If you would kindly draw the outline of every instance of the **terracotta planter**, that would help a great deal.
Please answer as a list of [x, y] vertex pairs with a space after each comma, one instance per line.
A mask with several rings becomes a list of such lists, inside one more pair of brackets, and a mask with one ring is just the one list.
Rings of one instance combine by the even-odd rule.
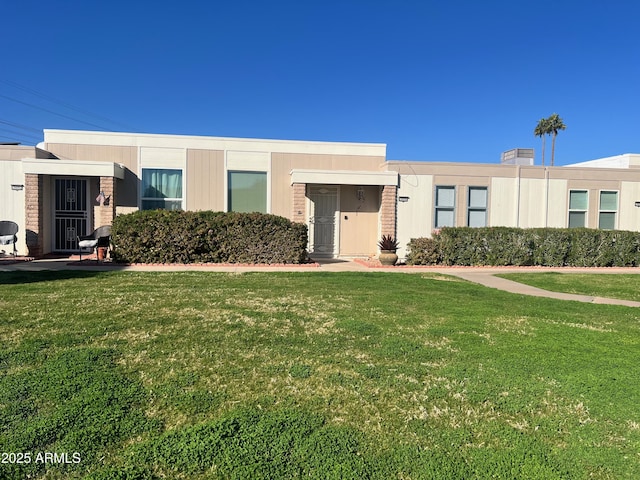
[[379, 257], [380, 263], [384, 266], [392, 266], [396, 264], [398, 257], [394, 250], [381, 250]]
[[97, 250], [97, 257], [99, 261], [103, 261], [106, 259], [107, 253], [107, 247], [98, 247]]

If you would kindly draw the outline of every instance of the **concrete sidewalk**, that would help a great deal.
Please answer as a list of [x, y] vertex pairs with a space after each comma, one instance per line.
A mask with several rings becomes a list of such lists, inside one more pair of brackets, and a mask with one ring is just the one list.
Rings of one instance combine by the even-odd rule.
[[315, 264], [305, 265], [220, 265], [209, 264], [193, 265], [164, 264], [150, 265], [119, 265], [108, 263], [97, 263], [95, 259], [78, 262], [76, 258], [41, 259], [28, 261], [0, 261], [0, 272], [18, 271], [33, 272], [51, 270], [114, 271], [200, 271], [233, 273], [252, 272], [351, 272], [356, 271], [367, 272], [404, 273], [434, 273], [454, 276], [467, 281], [516, 294], [590, 303], [621, 305], [640, 308], [640, 302], [625, 300], [555, 292], [545, 290], [501, 278], [495, 275], [506, 273], [538, 273], [549, 272], [603, 274], [640, 274], [640, 268], [626, 267], [615, 268], [535, 267], [414, 267], [407, 266], [385, 267], [368, 265], [364, 262], [353, 261], [344, 259], [324, 259]]
[[589, 303], [619, 305], [634, 307], [640, 307], [640, 302], [626, 300], [566, 293], [554, 292], [523, 284], [499, 277], [495, 276], [495, 274], [478, 272], [463, 272], [453, 273], [450, 274], [465, 280], [485, 286], [517, 294], [582, 302]]

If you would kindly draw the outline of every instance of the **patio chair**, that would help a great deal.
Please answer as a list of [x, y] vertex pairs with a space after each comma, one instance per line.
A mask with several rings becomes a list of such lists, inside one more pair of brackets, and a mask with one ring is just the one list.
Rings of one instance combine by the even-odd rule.
[[16, 257], [17, 255], [17, 250], [16, 246], [17, 238], [16, 234], [18, 231], [18, 226], [16, 222], [10, 221], [0, 221], [0, 245], [13, 245], [13, 256]]
[[77, 237], [80, 257], [80, 261], [82, 261], [82, 254], [83, 250], [87, 250], [92, 253], [96, 248], [103, 247], [109, 247], [110, 242], [111, 228], [110, 224], [105, 226], [101, 226], [96, 229], [89, 235]]

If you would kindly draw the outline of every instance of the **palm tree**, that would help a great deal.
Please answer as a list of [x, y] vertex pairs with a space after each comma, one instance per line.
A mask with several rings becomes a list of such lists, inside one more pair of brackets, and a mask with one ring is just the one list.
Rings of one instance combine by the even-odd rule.
[[550, 133], [548, 126], [548, 118], [541, 118], [538, 123], [534, 130], [534, 135], [542, 138], [542, 167], [545, 163], [545, 145], [546, 135]]
[[555, 142], [557, 134], [560, 130], [565, 130], [566, 126], [562, 120], [556, 112], [547, 119], [548, 123], [548, 133], [552, 134], [552, 147], [551, 166], [555, 165], [554, 164], [554, 158]]

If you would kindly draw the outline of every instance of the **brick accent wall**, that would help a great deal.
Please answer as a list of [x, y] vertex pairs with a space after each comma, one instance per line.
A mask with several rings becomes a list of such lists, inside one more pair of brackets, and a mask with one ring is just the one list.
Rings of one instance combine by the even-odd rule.
[[112, 177], [100, 177], [99, 182], [99, 191], [104, 192], [105, 197], [108, 199], [103, 206], [99, 206], [99, 205], [94, 208], [94, 220], [95, 228], [105, 225], [111, 225], [115, 217], [116, 209], [116, 179]]
[[306, 184], [298, 183], [292, 184], [292, 206], [291, 221], [301, 223], [306, 223]]
[[397, 205], [396, 200], [397, 190], [397, 186], [383, 186], [380, 211], [381, 219], [381, 235], [391, 235], [396, 238], [396, 219]]
[[25, 174], [25, 210], [26, 214], [25, 223], [27, 248], [30, 256], [39, 257], [43, 256], [43, 197], [43, 176], [34, 174]]

